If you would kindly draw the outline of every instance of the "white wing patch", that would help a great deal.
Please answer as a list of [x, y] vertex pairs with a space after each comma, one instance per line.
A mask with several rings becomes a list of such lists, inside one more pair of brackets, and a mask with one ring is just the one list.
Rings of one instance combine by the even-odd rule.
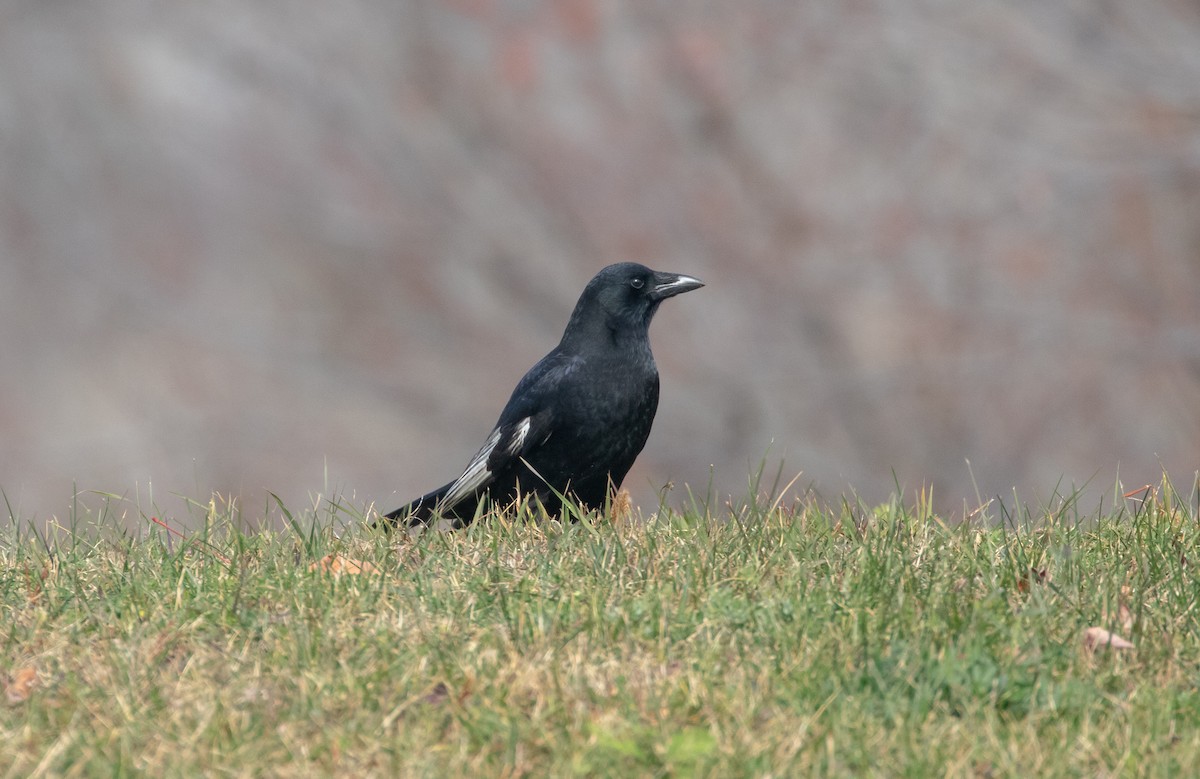
[[451, 486], [443, 498], [440, 505], [444, 507], [449, 507], [455, 505], [464, 497], [472, 493], [487, 482], [491, 475], [487, 467], [488, 460], [492, 452], [499, 441], [501, 432], [500, 428], [496, 428], [491, 434], [477, 453], [469, 463], [463, 473]]
[[[490, 482], [493, 474], [488, 467], [488, 463], [497, 446], [501, 445], [502, 427], [493, 430], [481, 448], [471, 460], [461, 476], [450, 486], [439, 505], [443, 507], [451, 507]], [[531, 418], [525, 417], [512, 430], [510, 440], [504, 443], [503, 450], [514, 457], [522, 449], [531, 426]]]
[[512, 438], [505, 449], [512, 455], [516, 455], [522, 448], [531, 426], [531, 417], [526, 417], [520, 421], [514, 430]]

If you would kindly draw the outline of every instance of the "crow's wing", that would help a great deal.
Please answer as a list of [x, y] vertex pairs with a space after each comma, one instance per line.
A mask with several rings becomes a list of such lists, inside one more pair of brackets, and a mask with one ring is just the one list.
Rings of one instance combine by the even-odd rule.
[[500, 425], [494, 429], [480, 449], [470, 461], [462, 474], [450, 485], [438, 503], [438, 507], [443, 510], [451, 509], [468, 496], [472, 496], [485, 489], [493, 482], [497, 473], [503, 472], [513, 466], [529, 447], [542, 442], [548, 437], [551, 416], [547, 411], [538, 415], [522, 418], [513, 423]]
[[500, 473], [508, 473], [523, 459], [548, 439], [553, 431], [557, 416], [555, 409], [561, 398], [563, 381], [580, 367], [583, 361], [580, 357], [563, 355], [556, 351], [549, 354], [533, 367], [518, 384], [493, 430], [459, 477], [451, 483], [437, 504], [440, 509], [449, 510], [466, 498], [486, 489]]

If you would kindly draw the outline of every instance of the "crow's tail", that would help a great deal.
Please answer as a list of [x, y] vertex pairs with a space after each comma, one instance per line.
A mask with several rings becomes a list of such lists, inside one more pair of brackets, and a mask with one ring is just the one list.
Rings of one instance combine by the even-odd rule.
[[409, 527], [429, 524], [437, 509], [439, 504], [453, 483], [449, 483], [383, 516], [380, 523], [387, 528], [392, 528], [403, 525]]

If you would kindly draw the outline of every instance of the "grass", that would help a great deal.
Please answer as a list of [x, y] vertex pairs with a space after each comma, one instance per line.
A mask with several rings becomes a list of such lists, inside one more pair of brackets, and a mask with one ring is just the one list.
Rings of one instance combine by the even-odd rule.
[[[391, 537], [366, 529], [345, 505], [285, 514], [285, 532], [243, 532], [238, 508], [211, 503], [199, 513], [203, 526], [182, 538], [143, 516], [133, 532], [122, 528], [115, 502], [75, 516], [76, 528], [37, 534], [11, 527], [0, 544], [0, 595], [4, 617], [0, 659], [8, 700], [0, 700], [0, 771], [5, 776], [313, 776], [1031, 776], [1185, 775], [1200, 762], [1200, 590], [1193, 568], [1200, 559], [1197, 512], [1164, 481], [1102, 516], [1077, 516], [1070, 502], [1038, 513], [994, 503], [970, 522], [947, 526], [921, 496], [872, 508], [807, 500], [790, 507], [758, 502], [567, 525], [489, 520], [458, 533]], [[1135, 643], [1133, 650], [1084, 649], [1084, 630], [1102, 626]], [[366, 573], [337, 575], [313, 564], [329, 555], [370, 565]]]

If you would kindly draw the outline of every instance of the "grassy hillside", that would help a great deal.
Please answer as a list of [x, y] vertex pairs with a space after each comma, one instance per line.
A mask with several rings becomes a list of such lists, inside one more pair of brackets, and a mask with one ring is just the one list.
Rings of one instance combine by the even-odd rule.
[[[994, 502], [967, 523], [949, 526], [930, 514], [922, 497], [872, 508], [824, 504], [717, 506], [566, 526], [492, 520], [460, 533], [389, 537], [363, 528], [350, 508], [329, 505], [290, 517], [285, 533], [243, 532], [237, 508], [200, 506], [206, 529], [178, 535], [144, 516], [138, 533], [120, 530], [116, 503], [44, 534], [10, 529], [0, 545], [0, 589], [5, 623], [0, 655], [8, 699], [0, 702], [0, 770], [5, 775], [495, 775], [752, 776], [873, 774], [919, 776], [1177, 775], [1200, 763], [1200, 589], [1195, 580], [1200, 534], [1193, 505], [1165, 485], [1125, 498], [1106, 516], [1081, 517], [1070, 510], [1033, 512]], [[1105, 628], [1134, 648], [1084, 644], [1091, 627]]]

